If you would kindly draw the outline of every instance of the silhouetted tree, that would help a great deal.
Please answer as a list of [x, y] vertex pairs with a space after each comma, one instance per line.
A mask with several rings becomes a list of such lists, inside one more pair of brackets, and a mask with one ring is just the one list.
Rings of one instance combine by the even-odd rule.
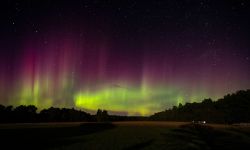
[[102, 122], [109, 121], [109, 116], [107, 111], [105, 110], [98, 109], [96, 114], [96, 118], [98, 122]]
[[74, 109], [62, 108], [63, 109], [57, 108], [52, 107], [48, 109], [44, 109], [39, 113], [40, 119], [41, 121], [50, 122], [70, 121], [91, 121], [93, 120], [90, 114], [86, 113], [87, 112], [79, 111]]
[[17, 107], [13, 110], [15, 116], [15, 120], [17, 120], [19, 122], [35, 122], [36, 120], [36, 114], [37, 116], [36, 112], [37, 108], [33, 105], [23, 106], [25, 105], [21, 105]]

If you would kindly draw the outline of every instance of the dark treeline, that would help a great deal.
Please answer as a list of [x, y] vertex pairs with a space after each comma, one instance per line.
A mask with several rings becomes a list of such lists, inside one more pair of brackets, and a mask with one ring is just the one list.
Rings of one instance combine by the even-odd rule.
[[106, 110], [102, 110], [98, 109], [96, 114], [95, 117], [96, 121], [100, 122], [107, 121], [142, 121], [149, 120], [149, 117], [137, 116], [127, 116], [113, 115], [109, 115], [107, 111]]
[[179, 104], [179, 106], [173, 106], [173, 108], [160, 112], [156, 113], [150, 117], [134, 116], [125, 116], [109, 115], [107, 111], [98, 109], [96, 115], [92, 115], [83, 111], [73, 109], [63, 108], [56, 108], [52, 107], [47, 109], [43, 109], [38, 113], [36, 107], [32, 105], [26, 106], [22, 105], [17, 107], [0, 105], [0, 123], [32, 122], [62, 122], [85, 121], [96, 121], [100, 122], [113, 121], [143, 121], [147, 120], [164, 121], [181, 121], [204, 120], [213, 123], [229, 123], [250, 122], [250, 89], [245, 91], [239, 91], [235, 93], [226, 95], [221, 99], [214, 101], [210, 99], [205, 99], [199, 103], [195, 102], [193, 103]]
[[118, 121], [127, 121], [146, 120], [147, 118], [148, 117], [134, 116], [125, 116], [109, 115], [107, 111], [98, 109], [96, 115], [92, 115], [83, 111], [73, 109], [63, 108], [55, 108], [53, 107], [46, 109], [41, 110], [38, 114], [37, 109], [38, 108], [32, 105], [27, 105], [29, 106], [22, 105], [14, 108], [13, 106], [6, 106], [0, 105], [0, 123], [25, 123], [46, 122], [70, 122], [81, 121], [92, 122], [97, 121], [97, 122]]
[[37, 113], [37, 109], [35, 106], [31, 105], [26, 106], [22, 105], [15, 108], [12, 106], [8, 106], [6, 107], [2, 105], [0, 105], [0, 122], [2, 123], [6, 123], [25, 122], [53, 122], [82, 121], [94, 121], [90, 114], [86, 113], [86, 112], [73, 109], [63, 108], [55, 108], [53, 107], [46, 109], [41, 110], [40, 113]]
[[173, 108], [166, 110], [165, 111], [156, 113], [149, 118], [152, 120], [182, 121], [203, 120], [213, 123], [231, 123], [250, 122], [250, 90], [249, 90], [244, 91], [242, 90], [232, 94], [229, 94], [220, 99], [216, 101], [212, 101], [211, 99], [204, 99], [202, 102], [198, 103], [197, 102], [191, 103], [186, 103], [185, 105], [179, 104], [179, 106], [173, 106]]

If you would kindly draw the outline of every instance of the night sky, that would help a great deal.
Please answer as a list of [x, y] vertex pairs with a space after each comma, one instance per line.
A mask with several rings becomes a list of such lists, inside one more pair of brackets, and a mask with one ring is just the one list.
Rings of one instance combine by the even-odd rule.
[[74, 0], [26, 0], [12, 1], [1, 2], [0, 39], [0, 103], [6, 105], [35, 105], [40, 109], [51, 107], [72, 107], [93, 112], [99, 108], [108, 110], [116, 114], [135, 115], [149, 115], [164, 110], [180, 103], [191, 102], [199, 102], [206, 98], [218, 99], [229, 93], [250, 88], [250, 2], [246, 0], [185, 0], [181, 1], [173, 0], [151, 1], [119, 0], [105, 0], [101, 1], [93, 0], [86, 1]]

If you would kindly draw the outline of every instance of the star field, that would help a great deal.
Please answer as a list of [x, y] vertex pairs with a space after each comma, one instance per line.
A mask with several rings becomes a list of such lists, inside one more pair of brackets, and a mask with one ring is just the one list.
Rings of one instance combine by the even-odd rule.
[[0, 82], [0, 103], [7, 105], [35, 105], [40, 109], [53, 106], [58, 107], [73, 107], [90, 111], [94, 111], [99, 108], [108, 110], [117, 114], [121, 113], [131, 115], [148, 115], [171, 107], [180, 103], [200, 101], [209, 97], [215, 100], [229, 93], [250, 88], [250, 40], [249, 33], [250, 3], [246, 0], [224, 0], [220, 1], [206, 0], [197, 1], [193, 0], [175, 1], [165, 0], [143, 1], [83, 0], [70, 1], [64, 0], [47, 1], [49, 0], [27, 1], [15, 0], [4, 2], [3, 17], [1, 21]]

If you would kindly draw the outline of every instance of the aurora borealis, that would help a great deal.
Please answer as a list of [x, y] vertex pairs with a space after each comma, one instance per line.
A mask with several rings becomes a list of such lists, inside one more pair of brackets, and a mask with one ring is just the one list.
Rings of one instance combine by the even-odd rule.
[[218, 2], [214, 1], [184, 1], [180, 2], [170, 1], [126, 1], [122, 2], [114, 1], [48, 1], [30, 1], [22, 2], [18, 0], [7, 2], [4, 17], [1, 24], [0, 89], [0, 103], [7, 105], [36, 105], [39, 109], [51, 107], [73, 107], [93, 112], [99, 108], [114, 112], [115, 114], [142, 115], [149, 115], [181, 103], [200, 101], [209, 97], [215, 100], [229, 93], [250, 88], [250, 69], [249, 20], [249, 2], [245, 0], [235, 2], [226, 0]]

